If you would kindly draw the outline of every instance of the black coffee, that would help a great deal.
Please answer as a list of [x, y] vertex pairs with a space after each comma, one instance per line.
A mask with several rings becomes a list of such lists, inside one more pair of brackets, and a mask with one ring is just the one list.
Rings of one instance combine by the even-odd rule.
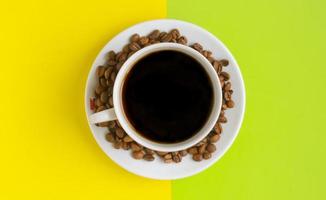
[[162, 143], [174, 143], [186, 140], [192, 136], [203, 127], [210, 114], [213, 101], [213, 91], [210, 79], [200, 63], [191, 57], [183, 53], [169, 50], [157, 52], [148, 55], [137, 62], [128, 74], [125, 81], [122, 92], [123, 98], [123, 105], [126, 116], [129, 121], [138, 132], [147, 139]]

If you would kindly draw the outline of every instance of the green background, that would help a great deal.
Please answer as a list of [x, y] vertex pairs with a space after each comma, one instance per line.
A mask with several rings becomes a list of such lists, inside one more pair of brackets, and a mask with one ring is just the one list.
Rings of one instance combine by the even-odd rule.
[[326, 49], [326, 1], [318, 0], [283, 0], [207, 1], [168, 0], [168, 17], [189, 21], [202, 26], [213, 33], [227, 45], [236, 58], [242, 71], [246, 86], [247, 102], [244, 122], [239, 135], [233, 146], [223, 158], [212, 167], [202, 173], [189, 178], [173, 181], [172, 186], [173, 200], [214, 199], [248, 199], [252, 200], [271, 199], [326, 199], [325, 191], [326, 167], [325, 155], [326, 151], [325, 106], [326, 66], [324, 61]]

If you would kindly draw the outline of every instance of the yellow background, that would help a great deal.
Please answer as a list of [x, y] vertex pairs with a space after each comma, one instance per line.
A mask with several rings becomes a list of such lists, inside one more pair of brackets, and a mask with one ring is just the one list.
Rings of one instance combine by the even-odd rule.
[[155, 181], [136, 176], [125, 171], [112, 162], [100, 149], [95, 142], [86, 123], [83, 104], [84, 86], [88, 71], [99, 50], [116, 34], [131, 25], [146, 20], [166, 17], [166, 0], [154, 1], [145, 0], [131, 1], [113, 1], [97, 0], [83, 2], [79, 1], [70, 2], [66, 1], [17, 1], [9, 3], [1, 3], [0, 10], [0, 41], [1, 45], [0, 54], [0, 94], [0, 199], [148, 199], [152, 199], [154, 193], [160, 195], [155, 195], [155, 199], [171, 199], [171, 186], [169, 181]]

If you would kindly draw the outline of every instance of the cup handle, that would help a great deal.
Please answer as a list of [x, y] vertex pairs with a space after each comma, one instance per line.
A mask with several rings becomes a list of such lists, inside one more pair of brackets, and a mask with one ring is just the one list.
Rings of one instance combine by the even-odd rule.
[[112, 121], [117, 119], [116, 112], [115, 114], [114, 108], [109, 108], [111, 109], [107, 109], [93, 114], [89, 116], [89, 122], [92, 124], [104, 122], [108, 121]]

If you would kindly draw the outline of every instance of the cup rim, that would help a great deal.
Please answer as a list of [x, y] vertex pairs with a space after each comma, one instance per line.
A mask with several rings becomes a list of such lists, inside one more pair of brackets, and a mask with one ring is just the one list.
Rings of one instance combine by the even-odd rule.
[[[220, 112], [222, 104], [222, 90], [218, 76], [215, 70], [209, 61], [201, 54], [197, 51], [190, 47], [183, 45], [175, 43], [157, 43], [141, 49], [128, 58], [126, 62], [122, 66], [117, 74], [113, 90], [113, 99], [114, 109], [118, 120], [121, 126], [132, 139], [143, 146], [157, 151], [167, 152], [184, 150], [196, 144], [206, 137], [210, 132], [213, 128], [218, 119]], [[206, 122], [202, 128], [195, 134], [191, 137], [186, 140], [180, 142], [174, 143], [159, 143], [148, 139], [139, 134], [135, 128], [131, 125], [126, 116], [123, 110], [122, 99], [122, 90], [125, 78], [134, 65], [134, 64], [147, 55], [162, 50], [175, 50], [187, 54], [195, 59], [203, 66], [211, 81], [212, 82], [214, 99], [212, 109], [210, 114]]]

